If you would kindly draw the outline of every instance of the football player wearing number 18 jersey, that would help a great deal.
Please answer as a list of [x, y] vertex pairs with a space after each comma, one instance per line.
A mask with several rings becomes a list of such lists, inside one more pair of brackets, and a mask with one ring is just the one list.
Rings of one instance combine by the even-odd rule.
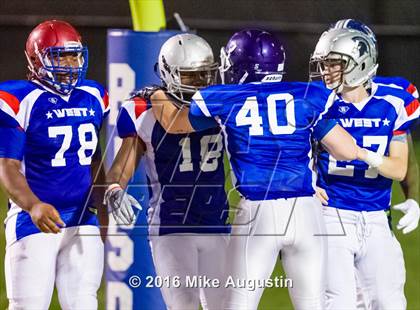
[[[112, 211], [117, 223], [128, 224], [134, 221], [135, 217], [131, 206], [135, 200], [124, 191], [141, 157], [146, 160], [145, 165], [150, 196], [148, 213], [149, 235], [155, 268], [158, 276], [172, 280], [179, 279], [179, 286], [174, 283], [160, 288], [167, 307], [174, 310], [198, 309], [201, 303], [203, 309], [218, 310], [222, 308], [225, 258], [230, 226], [226, 223], [228, 208], [224, 185], [225, 181], [223, 162], [224, 146], [223, 138], [219, 128], [213, 128], [190, 134], [168, 134], [156, 119], [151, 108], [153, 94], [158, 91], [163, 93], [164, 98], [179, 106], [189, 104], [192, 94], [197, 90], [214, 83], [217, 69], [212, 50], [206, 41], [197, 35], [184, 33], [171, 37], [161, 47], [158, 61], [159, 75], [164, 85], [141, 89], [131, 100], [126, 102], [121, 109], [117, 124], [119, 136], [123, 139], [122, 145], [107, 176], [107, 180], [111, 183], [106, 194], [107, 204]], [[220, 281], [221, 285], [212, 287], [193, 286], [186, 281], [195, 277], [203, 277]]]
[[90, 195], [93, 180], [97, 174], [101, 157], [98, 147], [98, 135], [108, 108], [107, 92], [97, 83], [84, 78], [88, 66], [87, 49], [82, 43], [79, 33], [69, 24], [63, 21], [51, 20], [39, 24], [30, 34], [27, 40], [25, 52], [28, 60], [29, 80], [9, 81], [0, 84], [0, 181], [9, 196], [9, 210], [5, 221], [6, 243], [5, 269], [7, 296], [9, 300], [9, 309], [48, 309], [55, 284], [57, 289], [60, 304], [63, 309], [97, 309], [96, 293], [99, 287], [102, 275], [104, 250], [98, 227], [97, 208], [102, 203], [102, 194]]
[[[324, 190], [328, 196], [328, 206], [324, 207], [323, 212], [328, 234], [327, 297], [327, 309], [356, 309], [356, 277], [359, 286], [367, 298], [367, 307], [374, 309], [406, 309], [404, 293], [405, 273], [403, 257], [400, 245], [390, 230], [385, 211], [390, 208], [392, 179], [401, 180], [406, 176], [408, 152], [406, 133], [412, 122], [419, 118], [419, 102], [405, 90], [378, 84], [370, 81], [377, 71], [377, 50], [374, 41], [363, 32], [350, 29], [330, 29], [321, 35], [311, 59], [312, 68], [311, 76], [321, 76], [326, 86], [339, 94], [325, 117], [336, 121], [348, 130], [358, 144], [368, 149], [367, 157], [372, 158], [367, 164], [360, 161], [343, 162], [337, 160], [325, 151], [321, 151], [318, 157], [317, 164], [319, 174], [318, 186]], [[413, 225], [417, 225], [418, 218], [413, 220]]]
[[[227, 275], [238, 281], [252, 281], [262, 283], [270, 277], [280, 250], [282, 251], [282, 262], [288, 277], [292, 279], [294, 285], [288, 289], [296, 309], [323, 309], [325, 258], [325, 238], [320, 203], [314, 195], [314, 175], [312, 170], [310, 137], [313, 133], [333, 155], [344, 160], [359, 158], [365, 155], [365, 150], [357, 147], [348, 133], [334, 122], [323, 121], [323, 116], [335, 99], [335, 94], [318, 85], [281, 82], [285, 57], [282, 44], [268, 32], [257, 30], [245, 30], [235, 34], [222, 51], [222, 73], [225, 82], [238, 84], [211, 86], [194, 94], [190, 109], [183, 108], [179, 110], [168, 101], [163, 100], [152, 105], [156, 117], [168, 132], [176, 133], [200, 130], [219, 125], [224, 130], [236, 188], [242, 197], [235, 219], [230, 242]], [[260, 285], [255, 289], [237, 283], [228, 286], [224, 309], [257, 309], [265, 285]], [[152, 97], [163, 99], [157, 91]]]

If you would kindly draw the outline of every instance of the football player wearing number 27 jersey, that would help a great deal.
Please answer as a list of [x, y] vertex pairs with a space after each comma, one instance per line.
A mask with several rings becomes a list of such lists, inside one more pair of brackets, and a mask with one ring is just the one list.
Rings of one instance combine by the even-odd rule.
[[108, 109], [108, 97], [103, 87], [97, 83], [84, 78], [88, 66], [87, 49], [82, 43], [79, 33], [69, 24], [63, 21], [51, 20], [39, 24], [30, 34], [27, 40], [25, 52], [28, 60], [29, 80], [9, 81], [0, 84], [0, 181], [10, 198], [9, 209], [5, 222], [6, 242], [5, 274], [9, 309], [48, 309], [55, 284], [57, 289], [60, 304], [63, 309], [97, 309], [96, 293], [100, 284], [103, 268], [103, 245], [98, 228], [97, 207], [101, 205], [102, 192], [95, 190], [91, 196], [92, 181], [100, 171], [100, 151], [98, 147], [98, 134]]
[[[245, 30], [234, 35], [222, 51], [222, 75], [225, 82], [240, 85], [218, 85], [201, 90], [194, 94], [190, 109], [177, 109], [157, 91], [153, 96], [163, 100], [153, 106], [156, 117], [169, 133], [190, 132], [220, 125], [224, 131], [236, 188], [243, 197], [234, 221], [229, 249], [228, 275], [239, 281], [263, 281], [269, 278], [274, 268], [278, 252], [282, 250], [282, 262], [288, 277], [292, 279], [293, 285], [289, 290], [294, 307], [298, 309], [324, 309], [325, 233], [320, 203], [314, 195], [315, 177], [312, 170], [310, 136], [314, 135], [334, 157], [348, 160], [366, 157], [366, 150], [357, 147], [350, 135], [336, 123], [323, 120], [323, 116], [334, 101], [335, 93], [327, 91], [322, 87], [305, 83], [293, 83], [279, 82], [283, 73], [284, 57], [281, 63], [276, 63], [274, 55], [284, 53], [282, 45], [269, 33], [257, 30]], [[263, 285], [253, 290], [243, 285], [233, 285], [227, 288], [224, 309], [257, 309], [263, 290]]]
[[[390, 230], [385, 211], [390, 208], [392, 179], [403, 181], [407, 170], [408, 152], [406, 133], [412, 122], [418, 119], [420, 110], [418, 101], [404, 90], [370, 81], [377, 71], [377, 51], [374, 40], [363, 32], [351, 29], [330, 29], [321, 35], [311, 59], [314, 70], [311, 74], [321, 76], [326, 86], [336, 91], [338, 95], [334, 103], [325, 117], [336, 120], [348, 130], [358, 144], [369, 149], [367, 156], [372, 158], [368, 166], [360, 161], [345, 162], [339, 161], [325, 151], [320, 152], [317, 161], [319, 176], [317, 185], [324, 190], [328, 198], [328, 206], [324, 207], [323, 212], [328, 234], [327, 301], [327, 309], [355, 309], [357, 304], [357, 286], [363, 292], [366, 307], [370, 309], [406, 309], [406, 303], [404, 295], [405, 271], [402, 250], [397, 240]], [[414, 216], [408, 228], [417, 226], [418, 217]]]
[[[401, 187], [405, 195], [406, 200], [392, 207], [395, 208], [393, 209], [402, 211], [405, 215], [400, 219], [397, 225], [397, 229], [400, 229], [405, 234], [409, 233], [417, 227], [420, 215], [420, 211], [418, 202], [419, 196], [419, 168], [415, 152], [413, 140], [409, 131], [407, 131], [407, 140], [409, 152], [408, 157], [408, 169], [405, 179], [400, 182]], [[378, 85], [385, 85], [392, 88], [403, 90], [411, 94], [414, 98], [419, 99], [419, 93], [415, 85], [404, 78], [400, 77], [378, 76], [373, 77], [373, 82]], [[337, 21], [329, 29], [352, 29], [360, 31], [366, 34], [377, 45], [376, 37], [373, 31], [365, 24], [359, 20], [351, 19], [345, 19]], [[326, 192], [320, 192], [321, 198], [325, 203], [327, 197], [322, 197], [321, 193], [326, 195]]]

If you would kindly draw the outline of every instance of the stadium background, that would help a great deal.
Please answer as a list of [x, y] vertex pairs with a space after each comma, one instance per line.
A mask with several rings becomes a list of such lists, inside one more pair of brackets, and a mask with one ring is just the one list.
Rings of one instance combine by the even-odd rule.
[[[270, 30], [282, 38], [286, 46], [287, 60], [286, 69], [287, 73], [286, 80], [307, 80], [308, 59], [320, 34], [333, 21], [344, 18], [357, 18], [371, 26], [377, 35], [379, 47], [379, 75], [399, 75], [408, 79], [416, 85], [420, 85], [420, 20], [417, 15], [420, 10], [420, 1], [412, 0], [372, 0], [360, 1], [354, 0], [338, 1], [322, 0], [318, 1], [302, 0], [239, 0], [232, 1], [214, 0], [164, 0], [169, 29], [177, 27], [173, 17], [174, 12], [180, 13], [186, 24], [200, 35], [207, 39], [214, 49], [215, 56], [219, 55], [219, 50], [233, 32], [242, 28], [256, 26]], [[75, 25], [81, 32], [89, 48], [89, 77], [106, 84], [106, 29], [111, 28], [132, 28], [129, 5], [127, 0], [85, 0], [59, 1], [43, 0], [19, 1], [0, 0], [0, 37], [3, 47], [0, 51], [0, 81], [25, 78], [26, 70], [26, 61], [23, 51], [27, 36], [34, 25], [43, 20], [55, 18], [67, 20]], [[403, 247], [407, 272], [406, 294], [408, 301], [408, 309], [420, 309], [420, 229], [407, 236], [396, 233]], [[285, 289], [268, 289], [264, 294], [260, 309], [291, 309]], [[0, 230], [0, 309], [5, 309], [7, 305], [4, 280], [3, 260], [4, 256], [4, 226]], [[0, 217], [4, 219], [7, 207], [4, 195], [0, 193]], [[394, 186], [393, 202], [398, 202], [403, 200], [398, 186]], [[420, 160], [419, 130], [414, 133], [418, 160]], [[100, 309], [104, 308], [103, 288], [100, 293]], [[58, 309], [56, 297], [50, 309]], [[282, 274], [281, 268], [276, 268], [276, 274]], [[394, 227], [399, 215], [395, 214]]]

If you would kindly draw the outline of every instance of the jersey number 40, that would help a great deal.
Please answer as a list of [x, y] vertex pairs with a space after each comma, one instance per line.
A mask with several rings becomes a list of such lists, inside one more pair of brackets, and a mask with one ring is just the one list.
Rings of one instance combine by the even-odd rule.
[[[272, 94], [267, 97], [267, 111], [269, 126], [271, 133], [275, 135], [288, 134], [294, 133], [296, 129], [295, 108], [294, 98], [291, 94], [285, 93], [278, 94]], [[249, 125], [249, 135], [252, 136], [263, 135], [264, 133], [262, 123], [263, 125], [263, 120], [259, 113], [259, 109], [256, 95], [252, 97], [248, 97], [236, 116], [236, 126], [242, 126]], [[286, 106], [285, 110], [286, 114], [287, 125], [278, 125], [277, 114], [277, 101], [284, 101]]]

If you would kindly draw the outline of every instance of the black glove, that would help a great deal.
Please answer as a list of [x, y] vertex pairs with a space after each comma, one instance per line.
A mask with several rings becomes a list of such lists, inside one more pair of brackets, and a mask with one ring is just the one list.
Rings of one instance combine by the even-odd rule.
[[153, 94], [153, 93], [161, 89], [163, 89], [161, 86], [157, 85], [153, 85], [149, 86], [146, 86], [139, 90], [137, 90], [133, 91], [130, 95], [130, 99], [133, 99], [134, 97], [138, 97], [142, 98], [148, 101]]

